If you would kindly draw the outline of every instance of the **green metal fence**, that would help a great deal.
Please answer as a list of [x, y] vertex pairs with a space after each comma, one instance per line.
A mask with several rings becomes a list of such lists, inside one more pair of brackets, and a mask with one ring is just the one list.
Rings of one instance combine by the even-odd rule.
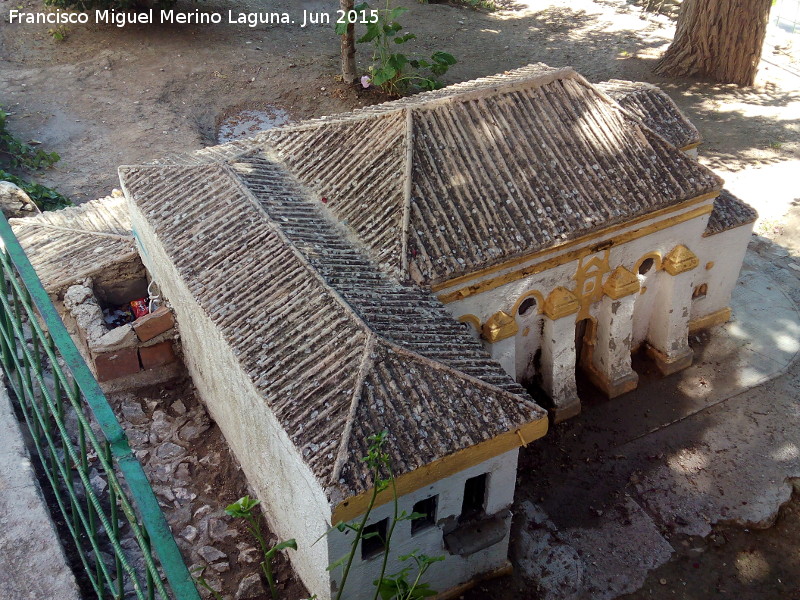
[[197, 600], [199, 596], [140, 464], [131, 451], [126, 436], [100, 388], [78, 351], [5, 218], [0, 213], [0, 264], [0, 360], [28, 428], [45, 475], [88, 581], [98, 598], [124, 598]]

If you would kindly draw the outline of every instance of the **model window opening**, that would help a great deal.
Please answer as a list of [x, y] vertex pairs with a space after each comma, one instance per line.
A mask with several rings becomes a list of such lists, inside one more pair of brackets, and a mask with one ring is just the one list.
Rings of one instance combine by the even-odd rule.
[[639, 275], [645, 275], [651, 270], [654, 265], [654, 258], [646, 258], [640, 265], [638, 271]]
[[707, 294], [708, 289], [708, 285], [704, 283], [694, 288], [692, 296], [693, 299], [699, 299], [704, 298]]
[[411, 520], [411, 531], [412, 535], [429, 528], [435, 524], [437, 503], [438, 503], [438, 495], [424, 499], [418, 502], [413, 505], [413, 512], [426, 516]]
[[521, 316], [523, 316], [532, 312], [535, 308], [537, 303], [536, 298], [532, 297], [524, 299], [520, 306], [517, 313]]
[[486, 473], [467, 479], [465, 483], [461, 515], [461, 520], [466, 520], [478, 518], [484, 513], [487, 487], [487, 475]]
[[361, 544], [361, 555], [364, 560], [369, 559], [382, 554], [385, 549], [388, 521], [388, 517], [378, 522], [364, 527]]

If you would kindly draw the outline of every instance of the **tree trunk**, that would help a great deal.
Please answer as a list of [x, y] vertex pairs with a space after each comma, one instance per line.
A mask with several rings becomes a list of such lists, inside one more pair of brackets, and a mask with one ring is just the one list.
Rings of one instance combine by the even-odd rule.
[[657, 73], [672, 76], [705, 76], [717, 81], [745, 86], [753, 85], [763, 46], [772, 0], [684, 0], [679, 14], [676, 33], [672, 43], [654, 68]]
[[[356, 79], [355, 54], [355, 41], [354, 36], [355, 26], [353, 22], [347, 25], [346, 33], [341, 36], [341, 65], [343, 82], [347, 84], [353, 83]], [[346, 16], [353, 10], [354, 4], [354, 0], [340, 0], [340, 6]]]

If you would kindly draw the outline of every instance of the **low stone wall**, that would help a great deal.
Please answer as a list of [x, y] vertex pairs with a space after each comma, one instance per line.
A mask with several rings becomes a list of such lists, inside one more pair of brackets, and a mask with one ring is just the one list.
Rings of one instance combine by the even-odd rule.
[[111, 329], [106, 326], [103, 314], [90, 280], [83, 283], [69, 287], [64, 295], [63, 303], [65, 310], [74, 321], [76, 333], [88, 362], [97, 379], [101, 383], [135, 375], [143, 371], [151, 371], [174, 363], [179, 359], [176, 344], [177, 335], [173, 312], [167, 307], [160, 307], [153, 312], [127, 324]]

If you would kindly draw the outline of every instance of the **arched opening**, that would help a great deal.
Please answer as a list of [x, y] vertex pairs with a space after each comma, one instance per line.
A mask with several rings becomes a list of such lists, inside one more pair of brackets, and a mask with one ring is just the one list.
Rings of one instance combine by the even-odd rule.
[[591, 401], [603, 401], [604, 397], [601, 391], [593, 385], [588, 374], [591, 368], [594, 352], [597, 329], [596, 322], [592, 317], [587, 317], [576, 322], [575, 329], [575, 378], [578, 395], [582, 402]]
[[646, 275], [653, 267], [655, 263], [654, 258], [650, 257], [642, 261], [638, 269], [638, 275]]
[[692, 296], [692, 299], [695, 300], [703, 298], [707, 295], [708, 287], [707, 282], [694, 288]]
[[524, 299], [520, 305], [518, 311], [518, 316], [525, 316], [531, 314], [535, 314], [535, 310], [537, 306], [537, 299], [532, 296]]

